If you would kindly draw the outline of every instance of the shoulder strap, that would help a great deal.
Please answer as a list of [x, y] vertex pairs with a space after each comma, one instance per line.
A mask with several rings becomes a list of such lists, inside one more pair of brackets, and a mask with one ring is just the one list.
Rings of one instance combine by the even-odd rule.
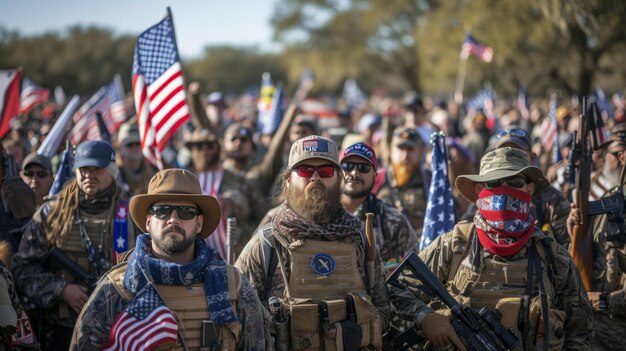
[[127, 266], [127, 262], [122, 262], [124, 263], [119, 264], [109, 271], [106, 275], [113, 285], [117, 291], [122, 297], [124, 300], [128, 301], [132, 300], [133, 296], [134, 296], [132, 292], [125, 288], [123, 284], [126, 270]]
[[[263, 262], [263, 268], [266, 275], [266, 280], [265, 285], [269, 288], [276, 269], [278, 265], [278, 258], [276, 250], [274, 247], [275, 241], [273, 237], [273, 227], [271, 222], [262, 226], [259, 230], [261, 249], [261, 254]], [[263, 296], [265, 297], [261, 297], [262, 300], [266, 300], [268, 296]]]
[[452, 280], [456, 274], [461, 262], [468, 252], [470, 245], [468, 245], [470, 237], [474, 229], [474, 222], [461, 222], [455, 225], [452, 236], [452, 258], [451, 258], [447, 280]]

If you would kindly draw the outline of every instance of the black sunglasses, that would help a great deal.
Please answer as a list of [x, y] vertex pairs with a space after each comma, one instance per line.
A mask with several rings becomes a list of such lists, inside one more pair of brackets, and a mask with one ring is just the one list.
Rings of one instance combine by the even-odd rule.
[[341, 165], [342, 169], [346, 172], [350, 172], [356, 167], [359, 172], [365, 174], [370, 172], [372, 168], [371, 164], [365, 163], [346, 162], [342, 162]]
[[514, 176], [512, 177], [484, 182], [485, 187], [488, 188], [494, 188], [502, 186], [505, 181], [507, 185], [511, 187], [517, 188], [521, 188], [527, 184], [528, 184], [528, 180], [525, 177], [521, 176]]
[[24, 170], [23, 173], [24, 176], [28, 178], [32, 178], [35, 176], [38, 178], [43, 178], [47, 177], [50, 173], [47, 171], [38, 171], [34, 172], [32, 171]]
[[191, 143], [191, 147], [193, 148], [200, 149], [206, 148], [211, 149], [215, 147], [216, 143], [217, 142], [212, 141], [209, 141], [205, 142], [197, 142]]
[[192, 219], [202, 213], [198, 208], [189, 206], [183, 206], [161, 205], [153, 205], [148, 209], [148, 213], [152, 215], [156, 218], [162, 220], [169, 219], [173, 211], [176, 210], [179, 218], [183, 220], [188, 220]]

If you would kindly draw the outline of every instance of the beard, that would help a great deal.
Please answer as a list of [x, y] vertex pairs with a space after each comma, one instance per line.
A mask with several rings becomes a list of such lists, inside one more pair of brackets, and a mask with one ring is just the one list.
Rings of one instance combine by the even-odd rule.
[[[159, 249], [165, 253], [170, 255], [177, 254], [183, 252], [195, 243], [195, 238], [194, 236], [188, 238], [186, 234], [184, 229], [179, 226], [173, 225], [167, 227], [163, 229], [162, 234], [160, 238], [152, 237], [153, 242]], [[183, 235], [182, 239], [176, 236], [170, 236], [165, 234], [169, 233], [173, 233], [179, 233]]]
[[312, 182], [307, 184], [303, 194], [301, 189], [291, 186], [285, 189], [285, 197], [289, 206], [297, 213], [307, 220], [313, 222], [327, 223], [340, 207], [340, 202], [341, 190], [338, 182], [328, 188], [320, 182]]
[[393, 173], [393, 177], [397, 187], [402, 187], [408, 184], [412, 178], [416, 169], [414, 165], [407, 163], [392, 163]]
[[207, 170], [213, 166], [214, 166], [219, 163], [220, 158], [220, 154], [221, 153], [217, 152], [216, 153], [212, 155], [209, 157], [197, 157], [199, 158], [193, 160], [195, 168], [201, 171]]
[[[365, 186], [365, 182], [362, 178], [350, 176], [346, 176], [345, 183], [343, 187], [343, 193], [351, 198], [362, 198], [369, 195], [374, 186], [374, 182], [372, 182], [371, 186], [367, 187]], [[349, 183], [363, 184], [363, 187], [359, 189], [348, 188]]]
[[612, 187], [615, 186], [619, 185], [620, 179], [621, 167], [611, 168], [611, 167], [608, 162], [605, 162], [604, 165], [603, 170], [603, 174], [605, 177], [610, 183]]

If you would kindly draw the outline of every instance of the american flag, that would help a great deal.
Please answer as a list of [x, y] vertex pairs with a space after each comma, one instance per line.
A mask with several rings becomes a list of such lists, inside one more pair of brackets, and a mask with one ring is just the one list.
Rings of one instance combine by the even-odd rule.
[[529, 112], [530, 100], [529, 100], [527, 88], [525, 84], [520, 84], [518, 92], [517, 104], [517, 108], [521, 115], [524, 119], [528, 119], [529, 117]]
[[466, 36], [462, 45], [461, 55], [461, 59], [466, 60], [470, 54], [474, 55], [482, 61], [488, 63], [492, 61], [494, 52], [493, 53], [493, 49], [481, 43], [473, 37], [471, 33], [468, 33]]
[[595, 94], [598, 107], [601, 113], [605, 114], [607, 119], [612, 121], [615, 117], [615, 116], [611, 103], [605, 94], [602, 88], [598, 87]]
[[271, 117], [272, 102], [276, 88], [273, 83], [269, 72], [262, 73], [262, 78], [261, 85], [259, 93], [259, 100], [257, 104], [258, 114], [258, 118], [260, 130], [262, 131], [265, 125], [270, 125], [271, 123], [272, 115]]
[[468, 111], [482, 111], [486, 118], [486, 125], [488, 129], [492, 130], [496, 130], [498, 126], [495, 114], [495, 102], [497, 98], [496, 94], [492, 90], [487, 88], [480, 91], [478, 93], [468, 100], [467, 105]]
[[115, 132], [126, 119], [126, 112], [124, 108], [123, 99], [124, 95], [119, 77], [116, 77], [111, 83], [101, 88], [85, 103], [80, 108], [73, 117], [74, 126], [70, 132], [69, 139], [73, 145], [77, 145], [86, 140], [98, 140], [102, 139], [96, 115], [97, 112], [101, 113], [104, 121], [111, 132]]
[[448, 179], [448, 170], [447, 166], [448, 162], [447, 150], [445, 142], [445, 137], [443, 133], [439, 132], [433, 134], [431, 138], [431, 144], [433, 145], [432, 160], [432, 177], [429, 192], [421, 242], [420, 247], [421, 250], [425, 249], [436, 237], [452, 230], [454, 226], [455, 222], [454, 204], [451, 186]]
[[556, 117], [557, 101], [556, 93], [552, 93], [550, 98], [549, 115], [549, 122], [550, 128], [541, 135], [543, 136], [549, 134], [552, 139], [551, 141], [553, 154], [552, 159], [552, 163], [557, 163], [562, 161], [562, 156], [560, 150], [559, 139], [559, 133], [557, 121]]
[[63, 188], [63, 186], [68, 180], [73, 179], [74, 175], [73, 168], [73, 159], [71, 150], [65, 149], [62, 154], [60, 163], [53, 183], [49, 191], [49, 197], [58, 194]]
[[20, 103], [20, 86], [21, 68], [8, 70], [0, 70], [0, 138], [4, 137], [10, 130], [10, 121], [19, 113]]
[[136, 296], [116, 319], [112, 324], [108, 341], [102, 345], [102, 349], [108, 351], [122, 350], [127, 351], [151, 350], [169, 344], [174, 344], [177, 339], [177, 331], [178, 329], [176, 319], [171, 310], [168, 309], [163, 301], [158, 295], [152, 284], [147, 284]]
[[33, 108], [39, 104], [46, 102], [48, 99], [50, 94], [48, 90], [37, 85], [27, 78], [24, 78], [20, 97], [21, 103], [20, 114], [27, 114]]
[[147, 160], [161, 169], [162, 165], [160, 155], [172, 136], [178, 129], [182, 125], [190, 119], [190, 115], [186, 101], [183, 74], [178, 53], [172, 16], [169, 7], [165, 18], [141, 34], [138, 38], [135, 50], [133, 66], [133, 90], [143, 153]]
[[592, 135], [592, 142], [593, 150], [599, 150], [602, 146], [608, 139], [608, 132], [605, 125], [603, 118], [598, 108], [596, 100], [594, 96], [590, 96], [587, 100], [587, 106], [586, 117], [589, 118], [590, 126], [590, 131]]

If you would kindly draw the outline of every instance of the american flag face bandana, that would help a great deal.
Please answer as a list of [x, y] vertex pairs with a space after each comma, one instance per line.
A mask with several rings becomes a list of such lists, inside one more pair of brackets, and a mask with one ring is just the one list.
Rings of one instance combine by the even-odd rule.
[[498, 187], [489, 189], [484, 189], [479, 193], [479, 197], [476, 203], [478, 210], [474, 219], [479, 240], [487, 250], [497, 255], [505, 257], [513, 255], [523, 247], [532, 235], [534, 220], [529, 211], [531, 195], [524, 191], [509, 187]]

